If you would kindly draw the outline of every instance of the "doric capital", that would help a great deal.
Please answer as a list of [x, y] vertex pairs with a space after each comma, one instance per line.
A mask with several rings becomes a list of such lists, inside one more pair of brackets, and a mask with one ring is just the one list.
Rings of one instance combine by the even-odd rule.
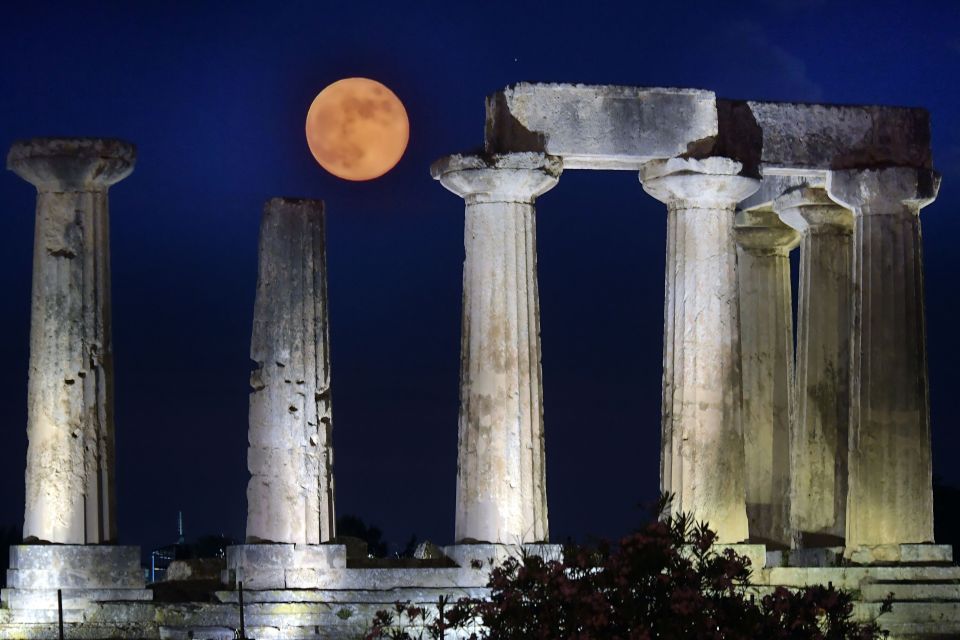
[[37, 187], [39, 191], [57, 192], [102, 190], [121, 180], [132, 172], [136, 158], [136, 148], [132, 143], [114, 139], [86, 138], [35, 138], [16, 142], [10, 148], [7, 158], [7, 168]]
[[737, 244], [748, 252], [759, 255], [766, 254], [787, 254], [799, 244], [800, 234], [794, 229], [784, 224], [774, 212], [768, 209], [741, 211], [736, 215], [734, 230]]
[[853, 223], [853, 214], [851, 210], [837, 203], [829, 197], [825, 189], [804, 184], [789, 189], [773, 201], [773, 207], [783, 222], [802, 233], [852, 233]]
[[431, 175], [450, 191], [464, 198], [468, 204], [488, 202], [508, 202], [531, 203], [539, 196], [555, 186], [562, 171], [562, 162], [560, 158], [539, 153], [509, 153], [500, 155], [452, 155], [440, 159], [431, 165]]
[[827, 191], [832, 199], [849, 208], [857, 215], [917, 215], [921, 208], [933, 202], [937, 195], [940, 183], [940, 175], [932, 170], [903, 167], [890, 167], [886, 168], [850, 170], [829, 172], [827, 179]]
[[758, 189], [760, 185], [760, 180], [739, 175], [742, 168], [742, 164], [729, 158], [712, 157], [701, 160], [676, 158], [650, 161], [641, 167], [639, 176], [645, 192], [671, 207], [680, 208], [731, 208]]

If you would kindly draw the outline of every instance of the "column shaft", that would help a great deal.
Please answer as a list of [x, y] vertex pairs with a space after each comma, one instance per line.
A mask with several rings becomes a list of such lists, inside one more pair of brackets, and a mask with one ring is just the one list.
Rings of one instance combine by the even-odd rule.
[[737, 226], [740, 323], [743, 381], [743, 422], [746, 472], [746, 505], [751, 540], [789, 546], [788, 530], [790, 482], [790, 418], [792, 406], [793, 360], [793, 327], [789, 252], [796, 244], [798, 233], [781, 223], [772, 212], [746, 212], [739, 217], [747, 219]]
[[460, 459], [468, 462], [466, 468], [461, 467], [458, 488], [456, 539], [472, 538], [480, 540], [510, 542], [509, 536], [520, 534], [523, 542], [547, 539], [547, 516], [543, 457], [544, 445], [541, 403], [539, 317], [535, 257], [535, 217], [533, 205], [517, 203], [480, 203], [467, 206], [465, 232], [463, 347], [463, 374], [461, 378]]
[[113, 407], [113, 363], [111, 328], [108, 186], [132, 172], [135, 153], [133, 146], [119, 141], [91, 139], [38, 139], [14, 144], [7, 158], [8, 168], [37, 186], [28, 395], [28, 444], [25, 479], [26, 494], [23, 539], [63, 544], [107, 543], [116, 541], [115, 458]]
[[823, 189], [800, 186], [784, 192], [775, 202], [782, 219], [802, 233], [799, 285], [796, 387], [796, 405], [792, 427], [791, 539], [795, 546], [806, 547], [842, 545], [845, 534], [848, 464], [850, 340], [852, 241], [852, 212], [831, 201]]
[[536, 252], [535, 198], [556, 184], [561, 168], [559, 160], [538, 154], [512, 154], [490, 158], [452, 156], [437, 162], [431, 170], [444, 186], [466, 199], [458, 469], [455, 540], [515, 544], [545, 541], [549, 536], [546, 491]]
[[849, 449], [849, 485], [846, 532], [848, 550], [861, 545], [932, 542], [933, 538], [932, 477], [923, 291], [923, 272], [919, 208], [934, 199], [939, 181], [930, 172], [899, 168], [834, 173], [827, 179], [831, 197], [854, 210], [853, 257], [852, 363]]
[[323, 202], [276, 198], [267, 202], [261, 223], [258, 279], [250, 357], [258, 364], [251, 377], [248, 465], [251, 475], [247, 491], [247, 541], [310, 544], [326, 543], [335, 533], [331, 399], [324, 218]]
[[717, 157], [705, 161], [685, 160], [654, 161], [640, 171], [645, 190], [668, 205], [668, 234], [673, 240], [667, 251], [665, 303], [673, 319], [665, 323], [664, 393], [662, 491], [674, 494], [673, 509], [707, 521], [717, 531], [721, 542], [738, 542], [748, 539], [745, 499], [744, 452], [741, 407], [742, 402], [736, 256], [733, 229], [735, 203], [758, 188], [758, 181], [738, 176], [740, 164]]

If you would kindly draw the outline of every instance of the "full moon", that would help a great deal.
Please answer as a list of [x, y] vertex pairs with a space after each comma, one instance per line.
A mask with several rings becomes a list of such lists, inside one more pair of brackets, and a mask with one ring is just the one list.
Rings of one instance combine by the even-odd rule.
[[370, 180], [381, 176], [394, 167], [403, 155], [409, 139], [409, 122], [405, 108], [396, 95], [382, 83], [366, 78], [354, 77], [340, 80], [329, 85], [318, 94], [309, 108], [306, 120], [306, 139], [312, 155], [325, 170], [340, 178], [356, 181]]

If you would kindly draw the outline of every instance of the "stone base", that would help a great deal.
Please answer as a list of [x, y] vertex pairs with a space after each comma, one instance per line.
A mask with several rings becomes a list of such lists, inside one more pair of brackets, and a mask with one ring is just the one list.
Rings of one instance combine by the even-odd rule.
[[850, 563], [860, 565], [933, 564], [953, 564], [953, 550], [951, 545], [921, 544], [887, 544], [884, 545], [849, 547], [844, 550], [844, 556]]
[[62, 590], [63, 609], [68, 610], [84, 609], [94, 602], [148, 601], [152, 599], [152, 591], [145, 589], [145, 580], [140, 564], [140, 548], [131, 546], [85, 545], [17, 545], [10, 547], [10, 567], [7, 573], [7, 589], [0, 591], [0, 598], [5, 608], [23, 610], [54, 610], [58, 608], [57, 591]]
[[509, 557], [521, 558], [524, 554], [538, 556], [548, 561], [552, 560], [563, 561], [563, 545], [542, 543], [514, 545], [485, 543], [475, 544], [460, 544], [448, 546], [442, 548], [443, 553], [462, 568], [487, 568], [501, 564]]
[[243, 582], [244, 590], [262, 590], [322, 588], [326, 582], [323, 576], [331, 570], [347, 568], [347, 549], [345, 545], [335, 544], [305, 545], [297, 544], [247, 544], [228, 547], [226, 551], [226, 569], [222, 576], [222, 583], [235, 589], [238, 582]]

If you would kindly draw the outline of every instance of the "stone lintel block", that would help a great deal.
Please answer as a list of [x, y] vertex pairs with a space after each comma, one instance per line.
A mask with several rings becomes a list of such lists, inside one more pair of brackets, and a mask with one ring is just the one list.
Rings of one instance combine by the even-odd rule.
[[7, 585], [12, 588], [27, 589], [54, 589], [61, 588], [84, 589], [142, 589], [145, 584], [140, 565], [140, 547], [101, 545], [15, 545], [10, 547], [10, 568], [8, 572]]
[[636, 170], [646, 160], [679, 156], [696, 150], [707, 142], [710, 147], [718, 134], [717, 100], [713, 92], [694, 89], [657, 88], [605, 85], [517, 83], [493, 94], [486, 99], [485, 150], [490, 153], [521, 151], [541, 152], [563, 157], [564, 167], [578, 169], [619, 169]]
[[881, 106], [805, 104], [717, 99], [713, 92], [694, 89], [539, 83], [517, 83], [487, 97], [485, 143], [486, 152], [535, 151], [560, 156], [568, 169], [637, 169], [646, 161], [658, 158], [726, 155], [742, 162], [749, 176], [761, 170], [819, 171], [865, 167], [887, 166], [932, 167], [929, 114], [925, 109]]
[[721, 127], [721, 138], [742, 136], [740, 129], [746, 127], [761, 134], [761, 164], [765, 173], [771, 168], [832, 170], [884, 166], [904, 166], [929, 169], [932, 165], [929, 113], [925, 109], [881, 106], [807, 104], [747, 101], [748, 121], [736, 122], [728, 131]]
[[953, 562], [953, 550], [951, 545], [921, 544], [883, 544], [870, 546], [865, 545], [846, 550], [846, 555], [849, 561], [855, 564], [864, 565], [915, 564], [948, 564]]
[[136, 147], [131, 143], [116, 139], [102, 138], [35, 138], [14, 142], [7, 155], [7, 168], [34, 185], [41, 191], [84, 191], [104, 189], [128, 176], [132, 172], [136, 158]]
[[463, 568], [473, 568], [474, 563], [479, 562], [483, 569], [489, 569], [493, 565], [502, 564], [507, 558], [512, 557], [519, 559], [526, 555], [538, 556], [547, 561], [563, 561], [563, 546], [556, 544], [525, 544], [519, 545], [507, 544], [479, 543], [477, 544], [460, 544], [443, 547], [444, 554]]

